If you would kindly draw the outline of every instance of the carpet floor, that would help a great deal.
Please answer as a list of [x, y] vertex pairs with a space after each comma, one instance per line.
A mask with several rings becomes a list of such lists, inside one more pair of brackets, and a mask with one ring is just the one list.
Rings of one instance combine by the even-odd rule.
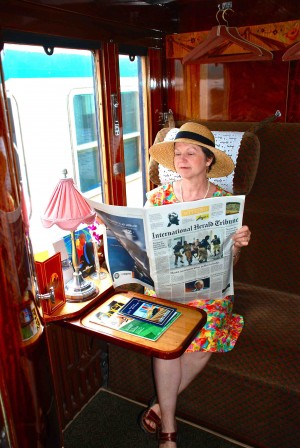
[[[64, 448], [157, 448], [158, 444], [155, 438], [149, 436], [142, 431], [137, 424], [137, 420], [138, 416], [145, 408], [137, 403], [132, 402], [102, 389], [88, 404], [64, 431]], [[178, 420], [178, 427], [180, 435], [180, 441], [177, 448], [238, 448], [242, 445], [237, 445], [229, 441]]]

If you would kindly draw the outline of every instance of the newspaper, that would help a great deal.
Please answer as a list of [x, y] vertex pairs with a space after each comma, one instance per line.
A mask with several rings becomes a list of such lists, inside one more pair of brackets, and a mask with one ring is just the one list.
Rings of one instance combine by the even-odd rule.
[[115, 287], [127, 283], [138, 283], [144, 286], [154, 289], [157, 296], [183, 303], [189, 302], [195, 298], [220, 298], [234, 293], [233, 278], [232, 236], [236, 230], [242, 226], [245, 196], [241, 195], [210, 198], [199, 201], [187, 202], [148, 208], [133, 208], [118, 206], [114, 206], [88, 201], [108, 228], [106, 243], [106, 260]]

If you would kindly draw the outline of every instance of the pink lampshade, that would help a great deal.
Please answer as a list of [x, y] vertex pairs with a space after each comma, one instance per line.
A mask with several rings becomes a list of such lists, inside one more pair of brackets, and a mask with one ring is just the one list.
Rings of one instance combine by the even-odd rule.
[[48, 205], [43, 216], [41, 218], [43, 226], [49, 228], [55, 224], [63, 230], [74, 231], [81, 224], [91, 224], [94, 222], [96, 214], [82, 195], [77, 188], [72, 178], [64, 178], [59, 181], [51, 197]]

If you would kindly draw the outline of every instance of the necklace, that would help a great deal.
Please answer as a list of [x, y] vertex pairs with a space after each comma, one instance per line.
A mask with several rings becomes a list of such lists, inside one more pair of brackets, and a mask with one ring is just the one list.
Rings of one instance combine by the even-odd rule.
[[[183, 198], [182, 183], [182, 179], [180, 182], [180, 187], [179, 185], [180, 191], [181, 202], [184, 202]], [[206, 198], [209, 191], [210, 185], [209, 179], [207, 182], [207, 190], [205, 196], [202, 198], [200, 199], [204, 199]]]

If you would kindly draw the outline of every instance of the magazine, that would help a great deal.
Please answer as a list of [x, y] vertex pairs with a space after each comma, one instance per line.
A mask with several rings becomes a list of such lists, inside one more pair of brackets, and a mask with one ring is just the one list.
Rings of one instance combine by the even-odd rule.
[[101, 325], [136, 336], [153, 341], [156, 341], [172, 324], [181, 314], [180, 312], [176, 312], [166, 325], [162, 327], [151, 323], [136, 319], [120, 314], [121, 309], [130, 299], [120, 294], [117, 294], [98, 307], [90, 318], [90, 322]]
[[134, 208], [110, 205], [89, 201], [90, 205], [94, 208], [108, 230], [104, 242], [107, 265], [115, 287], [130, 283], [137, 283], [155, 292], [158, 297], [183, 303], [196, 299], [215, 299], [234, 294], [233, 278], [232, 236], [242, 225], [245, 195], [207, 198], [202, 200], [147, 208]]
[[175, 316], [177, 312], [176, 308], [165, 306], [136, 297], [132, 297], [126, 305], [119, 310], [119, 314], [123, 316], [131, 317], [135, 319], [150, 323], [157, 326], [164, 327]]

